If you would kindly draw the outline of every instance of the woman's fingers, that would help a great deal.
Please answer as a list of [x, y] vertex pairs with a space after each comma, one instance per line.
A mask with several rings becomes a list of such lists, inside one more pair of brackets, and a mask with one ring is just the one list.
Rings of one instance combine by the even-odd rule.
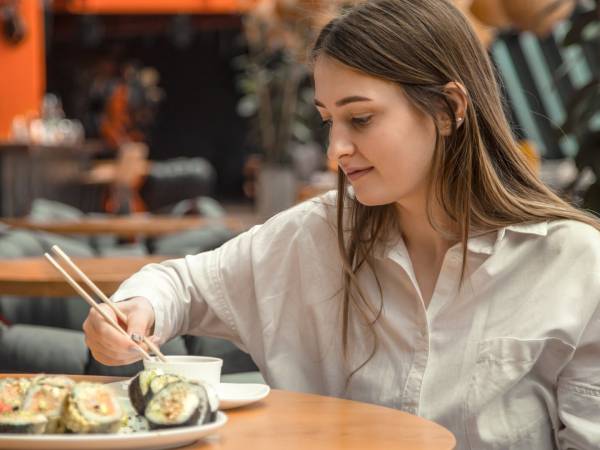
[[[132, 305], [124, 305], [127, 318], [127, 332], [129, 336], [138, 336], [139, 340], [135, 338], [136, 342], [141, 342], [143, 337], [148, 336], [150, 333], [151, 328], [154, 322], [154, 312], [150, 304], [148, 309], [141, 301], [137, 301]], [[132, 309], [131, 313], [127, 310]]]
[[95, 359], [103, 364], [111, 366], [118, 366], [130, 364], [138, 361], [143, 358], [140, 353], [134, 351], [128, 354], [120, 353], [116, 353], [114, 350], [99, 346], [92, 347], [86, 339], [86, 343]]
[[[136, 345], [129, 336], [133, 333], [140, 338], [139, 345], [148, 352], [147, 346], [140, 340], [149, 333], [154, 323], [154, 311], [149, 301], [144, 298], [139, 297], [114, 305], [125, 314], [127, 324], [119, 323], [128, 330], [124, 332], [115, 329], [96, 309], [91, 309], [83, 325], [83, 329], [86, 336], [86, 343], [97, 360], [106, 365], [122, 365], [140, 360], [143, 356]], [[117, 321], [114, 311], [106, 304], [98, 305], [108, 316]]]
[[[89, 315], [84, 324], [83, 328], [91, 341], [97, 341], [106, 345], [111, 345], [117, 348], [125, 348], [129, 346], [130, 340], [122, 334], [123, 333], [114, 328], [104, 317], [94, 309], [91, 309]], [[103, 309], [105, 313], [117, 323], [117, 319], [113, 311], [106, 305], [102, 304], [98, 306]]]

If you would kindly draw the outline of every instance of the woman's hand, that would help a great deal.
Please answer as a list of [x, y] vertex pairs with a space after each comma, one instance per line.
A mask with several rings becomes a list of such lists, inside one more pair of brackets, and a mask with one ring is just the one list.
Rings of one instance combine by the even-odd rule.
[[[95, 359], [103, 364], [112, 366], [128, 364], [140, 360], [142, 356], [133, 342], [113, 328], [95, 309], [91, 309], [83, 325], [83, 329], [86, 337], [85, 341]], [[141, 337], [151, 335], [155, 319], [154, 311], [149, 301], [143, 297], [135, 297], [131, 299], [116, 303], [115, 306], [124, 313], [127, 318], [127, 323], [123, 324], [116, 316], [113, 310], [107, 304], [98, 304], [108, 315], [112, 317], [126, 330], [128, 335], [137, 334]], [[147, 346], [141, 341], [141, 346], [148, 352]], [[150, 338], [154, 343], [159, 344], [155, 338]]]

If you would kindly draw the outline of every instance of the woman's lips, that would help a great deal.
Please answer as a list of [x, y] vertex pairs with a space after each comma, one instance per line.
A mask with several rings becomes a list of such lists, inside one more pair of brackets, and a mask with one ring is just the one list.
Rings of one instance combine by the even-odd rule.
[[364, 169], [358, 170], [357, 170], [347, 173], [347, 177], [352, 181], [354, 181], [362, 177], [367, 174], [374, 169], [372, 167]]

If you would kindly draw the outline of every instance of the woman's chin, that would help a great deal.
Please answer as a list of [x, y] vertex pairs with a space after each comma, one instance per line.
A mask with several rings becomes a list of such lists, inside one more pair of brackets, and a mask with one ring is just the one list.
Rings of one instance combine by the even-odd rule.
[[392, 202], [389, 198], [385, 198], [385, 196], [381, 195], [377, 195], [374, 193], [357, 192], [355, 189], [354, 196], [358, 202], [365, 206], [380, 206], [388, 204]]

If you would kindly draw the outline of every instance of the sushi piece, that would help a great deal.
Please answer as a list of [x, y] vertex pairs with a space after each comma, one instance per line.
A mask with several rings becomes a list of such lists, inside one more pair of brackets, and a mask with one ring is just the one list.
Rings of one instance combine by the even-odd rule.
[[168, 384], [185, 380], [181, 376], [170, 374], [165, 374], [159, 369], [140, 372], [131, 382], [129, 388], [129, 395], [131, 403], [138, 414], [143, 415], [148, 402], [162, 389]]
[[138, 414], [143, 415], [146, 405], [150, 398], [150, 384], [154, 377], [165, 374], [159, 369], [153, 369], [151, 370], [145, 370], [138, 373], [131, 381], [128, 388], [129, 399], [132, 405]]
[[73, 380], [69, 378], [64, 376], [48, 375], [41, 375], [34, 378], [33, 383], [36, 384], [40, 384], [49, 385], [70, 390], [76, 384]]
[[77, 433], [107, 433], [116, 432], [120, 427], [123, 414], [120, 405], [110, 389], [106, 385], [95, 383], [87, 383], [86, 382], [76, 384], [67, 399], [67, 404], [63, 420], [64, 424], [68, 430]]
[[47, 419], [44, 415], [21, 411], [16, 411], [14, 412], [0, 414], [0, 433], [38, 434], [44, 433], [47, 423]]
[[202, 424], [205, 424], [213, 422], [216, 420], [217, 413], [220, 403], [217, 392], [213, 385], [208, 383], [204, 383], [196, 380], [192, 380], [188, 382], [199, 389], [198, 395], [202, 396], [206, 396], [208, 403], [208, 408], [209, 410]]
[[208, 398], [204, 389], [199, 389], [198, 385], [182, 381], [167, 384], [149, 401], [144, 414], [149, 423], [151, 429], [158, 429], [192, 425], [205, 422], [210, 413]]
[[31, 383], [30, 380], [22, 378], [16, 379], [6, 378], [0, 380], [0, 414], [3, 413], [15, 411], [20, 409], [26, 392]]
[[177, 382], [186, 381], [186, 379], [181, 376], [173, 374], [162, 374], [164, 375], [159, 375], [153, 378], [150, 383], [149, 387], [149, 391], [150, 399], [168, 385]]
[[67, 397], [70, 392], [70, 388], [56, 386], [51, 384], [34, 383], [28, 390], [22, 405], [22, 410], [33, 414], [37, 413], [42, 414], [48, 419], [48, 423], [46, 427], [46, 433], [60, 433], [64, 431], [64, 427], [61, 420], [66, 404]]

